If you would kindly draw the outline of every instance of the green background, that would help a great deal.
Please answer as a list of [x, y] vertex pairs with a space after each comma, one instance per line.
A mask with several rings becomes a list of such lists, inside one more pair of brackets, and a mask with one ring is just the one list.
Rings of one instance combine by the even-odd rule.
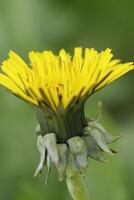
[[[8, 55], [9, 50], [13, 50], [19, 54], [27, 61], [27, 55], [30, 50], [36, 50], [41, 51], [45, 49], [53, 50], [56, 54], [62, 47], [72, 53], [74, 46], [93, 47], [99, 50], [109, 47], [113, 49], [114, 54], [125, 62], [134, 60], [134, 0], [102, 0], [98, 1], [82, 0], [0, 0], [0, 55], [1, 63]], [[0, 200], [70, 200], [64, 181], [63, 183], [58, 182], [54, 170], [50, 177], [49, 183], [45, 187], [45, 171], [42, 177], [38, 178], [33, 178], [33, 174], [38, 161], [38, 153], [36, 149], [36, 138], [34, 129], [37, 123], [34, 113], [30, 106], [11, 95], [1, 88], [0, 93]], [[93, 200], [133, 200], [134, 198], [134, 117], [134, 72], [130, 72], [101, 91], [90, 98], [87, 103], [85, 110], [88, 116], [92, 117], [96, 115], [96, 104], [98, 100], [102, 100], [103, 104], [103, 108], [102, 123], [109, 131], [122, 133], [123, 137], [113, 146], [120, 152], [115, 156], [109, 159], [109, 163], [105, 164], [90, 160], [90, 164], [88, 174], [89, 185], [88, 186]]]

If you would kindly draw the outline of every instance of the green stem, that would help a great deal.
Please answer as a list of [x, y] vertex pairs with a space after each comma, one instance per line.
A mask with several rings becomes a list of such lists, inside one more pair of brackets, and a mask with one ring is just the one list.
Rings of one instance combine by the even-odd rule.
[[66, 181], [70, 195], [71, 195], [73, 200], [91, 200], [90, 196], [89, 195], [88, 190], [86, 185], [85, 180], [82, 174], [78, 173], [76, 173], [73, 171], [68, 166], [67, 172], [67, 176]]

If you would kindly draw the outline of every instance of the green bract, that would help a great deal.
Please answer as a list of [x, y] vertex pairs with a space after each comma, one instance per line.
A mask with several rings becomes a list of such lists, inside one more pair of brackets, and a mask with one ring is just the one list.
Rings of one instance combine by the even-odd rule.
[[[110, 155], [114, 155], [115, 151], [109, 148], [108, 144], [112, 143], [121, 137], [119, 136], [121, 135], [112, 135], [104, 129], [104, 128], [100, 123], [98, 119], [93, 119], [95, 120], [86, 120], [86, 124], [82, 131], [80, 135], [75, 136], [75, 135], [71, 137], [63, 142], [58, 142], [57, 136], [55, 132], [51, 133], [43, 134], [43, 130], [40, 129], [40, 125], [38, 125], [37, 130], [37, 144], [38, 150], [40, 153], [40, 161], [35, 173], [35, 177], [38, 173], [41, 173], [46, 164], [48, 169], [48, 174], [46, 180], [48, 179], [49, 172], [52, 165], [54, 165], [58, 173], [59, 180], [63, 180], [66, 170], [68, 166], [70, 167], [71, 165], [72, 170], [77, 173], [82, 173], [86, 171], [88, 167], [88, 158], [91, 158], [100, 161], [106, 162], [105, 156], [104, 154], [106, 153]], [[72, 122], [73, 124], [73, 119]]]

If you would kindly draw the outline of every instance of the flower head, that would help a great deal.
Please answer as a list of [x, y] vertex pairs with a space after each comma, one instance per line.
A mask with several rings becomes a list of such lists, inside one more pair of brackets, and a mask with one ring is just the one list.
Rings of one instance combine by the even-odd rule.
[[123, 64], [117, 59], [112, 59], [113, 56], [110, 49], [106, 49], [100, 53], [93, 49], [86, 48], [83, 53], [82, 48], [75, 48], [73, 58], [64, 50], [60, 50], [59, 55], [55, 55], [50, 51], [45, 51], [41, 53], [37, 52], [29, 52], [30, 65], [27, 65], [18, 55], [11, 51], [9, 54], [9, 59], [3, 62], [1, 67], [2, 73], [0, 73], [0, 84], [6, 88], [15, 95], [33, 105], [36, 111], [39, 123], [36, 131], [37, 133], [37, 146], [40, 153], [40, 162], [35, 173], [36, 176], [43, 168], [47, 162], [48, 170], [48, 175], [50, 170], [50, 163], [54, 164], [58, 172], [60, 178], [62, 179], [67, 167], [71, 168], [76, 172], [83, 172], [88, 167], [88, 156], [99, 161], [105, 161], [102, 154], [105, 152], [111, 155], [115, 152], [109, 148], [108, 144], [113, 142], [119, 138], [119, 135], [115, 136], [111, 136], [101, 125], [98, 120], [87, 120], [84, 113], [84, 103], [87, 98], [94, 93], [107, 85], [113, 81], [134, 68], [133, 63], [131, 62]]
[[38, 107], [47, 107], [51, 108], [55, 112], [60, 108], [67, 110], [75, 104], [80, 103], [86, 100], [90, 95], [104, 87], [127, 72], [133, 68], [132, 62], [123, 64], [117, 59], [112, 59], [113, 56], [110, 49], [107, 49], [101, 52], [100, 53], [93, 49], [86, 48], [83, 53], [82, 48], [75, 48], [73, 58], [64, 49], [60, 50], [59, 55], [55, 55], [50, 51], [45, 51], [41, 53], [33, 51], [29, 53], [30, 65], [28, 66], [18, 55], [11, 51], [9, 54], [9, 59], [3, 62], [1, 69], [3, 73], [0, 74], [0, 84], [5, 87], [14, 94], [24, 100]]

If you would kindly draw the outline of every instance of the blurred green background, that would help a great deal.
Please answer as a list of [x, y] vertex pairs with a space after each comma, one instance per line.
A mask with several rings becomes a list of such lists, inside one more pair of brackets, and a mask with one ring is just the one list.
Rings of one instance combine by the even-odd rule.
[[[0, 56], [1, 62], [7, 57], [9, 50], [13, 50], [19, 54], [27, 61], [27, 55], [30, 50], [36, 50], [41, 51], [45, 49], [49, 49], [58, 52], [60, 48], [66, 48], [70, 53], [75, 46], [90, 47], [94, 47], [99, 50], [109, 47], [113, 49], [114, 54], [125, 62], [134, 60], [134, 0], [100, 0], [102, 1], [79, 0], [0, 0]], [[33, 178], [33, 174], [38, 161], [38, 153], [36, 149], [36, 138], [34, 129], [37, 123], [33, 110], [25, 103], [13, 96], [9, 94], [1, 87], [0, 94], [0, 200], [70, 200], [64, 183], [58, 183], [55, 172], [51, 174], [49, 183], [45, 187], [45, 175], [37, 179]], [[115, 156], [109, 159], [109, 164], [104, 164], [91, 160], [88, 173], [89, 187], [91, 195], [93, 200], [134, 200], [134, 155], [133, 157], [134, 148], [134, 72], [130, 72], [101, 91], [90, 98], [87, 103], [85, 110], [88, 116], [92, 117], [96, 115], [96, 104], [98, 100], [102, 100], [103, 104], [103, 109], [102, 122], [105, 127], [112, 132], [121, 132], [124, 137], [113, 146], [120, 152]]]

